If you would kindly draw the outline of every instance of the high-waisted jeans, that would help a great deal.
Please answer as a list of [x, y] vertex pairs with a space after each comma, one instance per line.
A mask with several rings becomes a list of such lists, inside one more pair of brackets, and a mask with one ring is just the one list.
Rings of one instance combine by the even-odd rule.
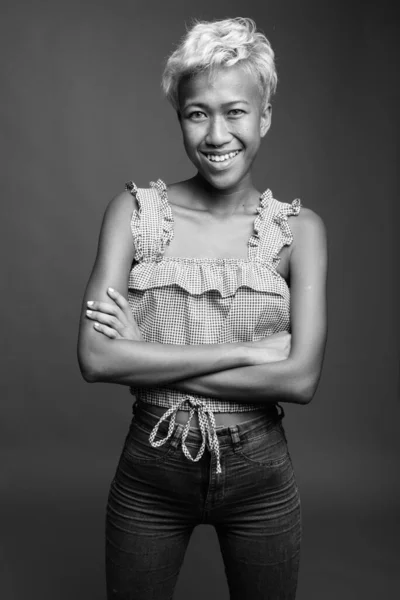
[[[184, 425], [176, 423], [172, 437], [162, 446], [154, 449], [149, 442], [149, 435], [158, 419], [139, 401], [134, 407], [132, 421], [109, 493], [106, 520], [106, 568], [108, 600], [171, 600], [192, 531], [198, 524], [210, 524], [215, 527], [224, 563], [231, 600], [294, 600], [296, 592], [301, 536], [301, 517], [300, 500], [282, 422], [283, 410], [279, 411], [274, 405], [263, 415], [233, 426], [217, 428], [220, 450], [222, 473], [216, 474], [216, 456], [207, 450], [198, 462], [188, 461], [179, 446]], [[186, 443], [191, 455], [195, 456], [201, 442], [200, 432], [195, 427], [189, 431]], [[165, 420], [160, 426], [156, 439], [164, 438], [169, 430]]]

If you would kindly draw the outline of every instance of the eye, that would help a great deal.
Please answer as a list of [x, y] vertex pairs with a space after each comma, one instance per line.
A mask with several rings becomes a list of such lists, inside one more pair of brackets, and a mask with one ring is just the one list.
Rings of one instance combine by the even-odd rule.
[[246, 113], [245, 112], [245, 111], [241, 109], [232, 109], [229, 111], [229, 115], [233, 117], [239, 117]]
[[206, 114], [204, 112], [200, 111], [193, 111], [187, 115], [187, 118], [191, 120], [196, 121], [203, 120], [205, 117], [206, 119]]

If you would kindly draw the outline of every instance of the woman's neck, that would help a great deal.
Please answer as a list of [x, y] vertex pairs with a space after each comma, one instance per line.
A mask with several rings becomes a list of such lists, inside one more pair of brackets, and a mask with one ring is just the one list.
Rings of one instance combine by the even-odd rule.
[[250, 175], [243, 180], [236, 186], [231, 188], [221, 189], [216, 188], [208, 183], [200, 174], [198, 174], [187, 182], [192, 190], [193, 198], [199, 206], [201, 205], [207, 211], [216, 216], [228, 216], [247, 208], [253, 206], [258, 203], [259, 197], [259, 192], [255, 189]]

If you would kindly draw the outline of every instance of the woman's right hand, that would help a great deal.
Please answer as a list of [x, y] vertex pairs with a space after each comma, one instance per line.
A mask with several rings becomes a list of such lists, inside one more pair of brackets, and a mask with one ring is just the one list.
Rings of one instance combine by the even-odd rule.
[[255, 365], [286, 360], [290, 354], [291, 346], [291, 334], [285, 330], [271, 335], [257, 341], [251, 342], [244, 342], [243, 344], [247, 351], [251, 364]]
[[89, 308], [86, 312], [86, 316], [93, 321], [96, 331], [111, 339], [118, 339], [134, 341], [145, 341], [131, 311], [129, 304], [125, 297], [116, 290], [109, 287], [107, 293], [113, 304], [91, 300], [87, 303]]

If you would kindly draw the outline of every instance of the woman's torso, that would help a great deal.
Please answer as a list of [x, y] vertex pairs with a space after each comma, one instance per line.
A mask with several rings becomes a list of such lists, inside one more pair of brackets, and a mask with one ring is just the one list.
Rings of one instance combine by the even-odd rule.
[[[126, 186], [138, 200], [139, 210], [132, 216], [132, 230], [138, 257], [131, 270], [128, 297], [131, 308], [146, 341], [156, 341], [164, 343], [216, 343], [256, 340], [276, 332], [290, 329], [288, 284], [290, 247], [292, 239], [287, 217], [297, 214], [300, 208], [299, 200], [290, 205], [276, 201], [269, 190], [242, 206], [229, 216], [213, 214], [201, 208], [187, 206], [159, 180], [149, 188], [139, 190], [132, 184]], [[205, 399], [214, 406], [216, 425], [229, 426], [264, 412], [256, 405], [244, 405], [220, 403], [214, 399]], [[183, 395], [172, 390], [130, 390], [146, 403], [146, 410], [162, 417], [167, 406], [177, 403]], [[183, 423], [187, 421], [187, 409], [176, 411], [176, 421]], [[199, 426], [196, 413], [192, 425]]]

